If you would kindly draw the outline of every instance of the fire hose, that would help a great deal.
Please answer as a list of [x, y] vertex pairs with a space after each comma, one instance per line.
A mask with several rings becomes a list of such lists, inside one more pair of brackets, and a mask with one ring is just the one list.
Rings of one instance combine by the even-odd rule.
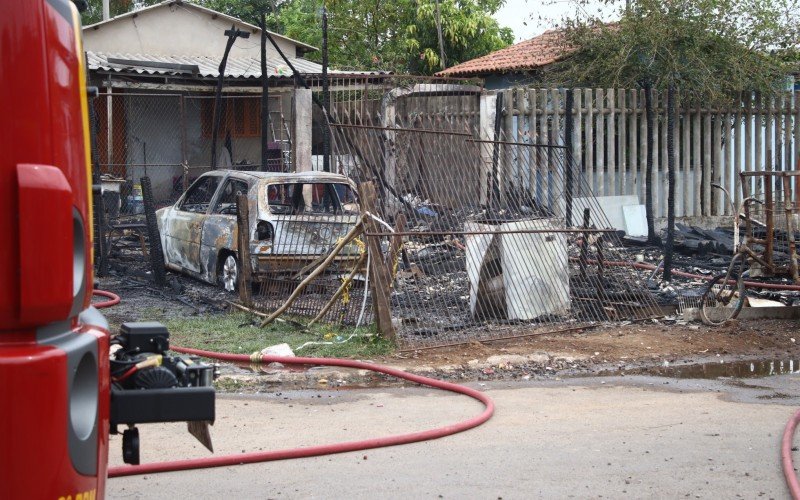
[[793, 499], [797, 500], [800, 499], [800, 485], [794, 467], [792, 459], [793, 438], [797, 427], [800, 422], [800, 409], [792, 415], [787, 423], [783, 433], [781, 449], [782, 467], [785, 479]]
[[[290, 357], [267, 355], [253, 356], [221, 353], [180, 347], [171, 347], [173, 351], [229, 362], [262, 363], [266, 364], [276, 362], [288, 365], [306, 365], [331, 366], [360, 369], [381, 373], [427, 386], [469, 396], [486, 406], [481, 414], [454, 424], [428, 430], [367, 439], [300, 448], [243, 453], [239, 454], [128, 466], [110, 467], [107, 476], [114, 477], [226, 466], [341, 453], [392, 446], [436, 439], [465, 431], [478, 426], [490, 419], [494, 411], [494, 404], [491, 398], [477, 390], [456, 384], [409, 373], [390, 367], [353, 360], [332, 358]], [[94, 305], [99, 308], [108, 307], [119, 302], [119, 297], [111, 292], [97, 290], [93, 293], [111, 299]]]

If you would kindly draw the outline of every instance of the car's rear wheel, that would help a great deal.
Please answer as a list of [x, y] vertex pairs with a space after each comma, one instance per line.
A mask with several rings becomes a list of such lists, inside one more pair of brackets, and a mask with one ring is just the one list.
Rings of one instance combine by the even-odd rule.
[[239, 274], [238, 262], [234, 254], [230, 254], [225, 255], [221, 262], [218, 273], [219, 279], [219, 283], [226, 291], [233, 292], [237, 291]]

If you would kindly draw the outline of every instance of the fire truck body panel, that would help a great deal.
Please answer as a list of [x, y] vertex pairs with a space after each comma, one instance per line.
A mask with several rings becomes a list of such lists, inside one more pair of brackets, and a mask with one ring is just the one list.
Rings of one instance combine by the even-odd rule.
[[0, 203], [0, 231], [4, 236], [4, 248], [0, 255], [0, 457], [0, 498], [102, 498], [107, 466], [109, 414], [108, 331], [102, 316], [90, 307], [92, 281], [89, 134], [85, 75], [78, 12], [69, 0], [0, 0], [3, 15], [0, 19], [0, 72], [3, 76], [0, 94]]

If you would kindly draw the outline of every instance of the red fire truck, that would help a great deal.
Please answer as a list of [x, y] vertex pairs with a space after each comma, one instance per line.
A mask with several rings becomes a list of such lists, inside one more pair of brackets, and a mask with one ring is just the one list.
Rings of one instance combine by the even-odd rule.
[[4, 234], [0, 262], [0, 498], [94, 498], [102, 495], [107, 468], [109, 415], [109, 337], [103, 317], [90, 306], [92, 288], [91, 233], [92, 214], [88, 108], [78, 12], [72, 3], [66, 0], [3, 1], [0, 19], [0, 73], [2, 77], [0, 132], [0, 231]]
[[[91, 306], [93, 283], [92, 260], [92, 184], [87, 90], [79, 13], [70, 0], [0, 0], [0, 89], [0, 270], [0, 498], [102, 499], [107, 471], [109, 433], [126, 424], [122, 453], [127, 463], [138, 464], [138, 423], [164, 421], [213, 421], [212, 367], [166, 354], [168, 333], [159, 323], [125, 324], [119, 336], [111, 338], [105, 318]], [[109, 344], [120, 344], [119, 350], [110, 358]]]

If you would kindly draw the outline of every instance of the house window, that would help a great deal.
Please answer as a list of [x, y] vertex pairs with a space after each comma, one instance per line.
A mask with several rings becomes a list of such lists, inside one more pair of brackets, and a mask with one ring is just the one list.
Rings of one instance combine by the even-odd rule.
[[[219, 125], [218, 138], [224, 138], [229, 130], [232, 138], [251, 137], [260, 137], [261, 131], [260, 106], [260, 97], [226, 97], [220, 100], [224, 106]], [[203, 138], [210, 138], [213, 130], [214, 104], [215, 99], [201, 99], [201, 112], [202, 132]]]

